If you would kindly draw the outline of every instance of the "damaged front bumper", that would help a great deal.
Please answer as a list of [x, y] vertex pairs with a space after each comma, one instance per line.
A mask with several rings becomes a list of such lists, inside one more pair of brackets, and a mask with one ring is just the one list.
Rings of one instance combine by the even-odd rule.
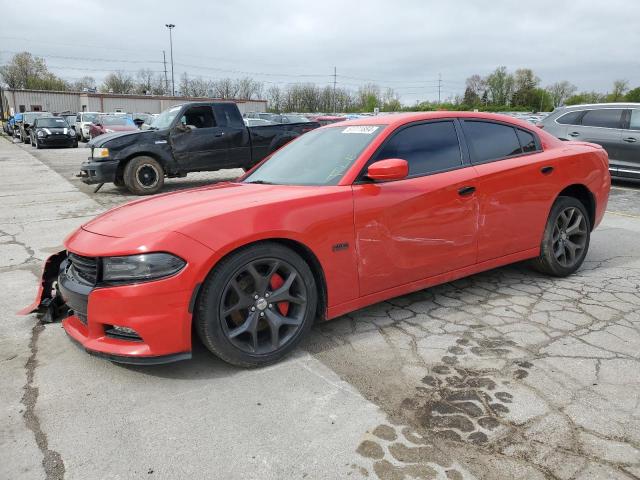
[[81, 164], [80, 172], [78, 175], [84, 183], [89, 184], [113, 183], [115, 180], [119, 162], [118, 160], [112, 160], [94, 161], [90, 160]]
[[25, 315], [37, 313], [42, 315], [41, 320], [44, 323], [49, 323], [60, 320], [68, 315], [68, 307], [65, 303], [59, 290], [58, 279], [62, 268], [64, 268], [67, 258], [67, 251], [61, 251], [49, 257], [45, 262], [41, 276], [40, 284], [34, 302], [17, 313], [21, 315]]

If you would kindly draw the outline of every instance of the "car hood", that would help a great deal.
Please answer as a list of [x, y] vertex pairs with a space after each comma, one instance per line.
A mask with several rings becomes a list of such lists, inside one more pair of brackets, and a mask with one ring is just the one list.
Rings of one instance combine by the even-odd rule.
[[333, 187], [266, 185], [238, 183], [223, 183], [217, 185], [169, 193], [139, 200], [111, 209], [82, 226], [84, 230], [101, 235], [119, 238], [143, 236], [150, 233], [172, 231], [187, 234], [194, 224], [216, 218], [221, 220], [226, 215], [244, 214], [256, 208], [268, 209], [269, 205], [321, 195]]
[[124, 131], [120, 131], [112, 133], [103, 134], [89, 141], [87, 145], [90, 147], [100, 147], [104, 146], [106, 142], [118, 138], [134, 135], [138, 135], [143, 134], [152, 133], [152, 131], [141, 131], [136, 128], [135, 130]]

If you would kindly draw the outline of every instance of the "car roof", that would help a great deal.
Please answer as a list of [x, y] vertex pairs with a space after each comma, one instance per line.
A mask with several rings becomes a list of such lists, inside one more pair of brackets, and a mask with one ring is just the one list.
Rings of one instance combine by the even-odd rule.
[[374, 116], [342, 121], [336, 124], [327, 125], [320, 128], [330, 128], [350, 126], [371, 125], [382, 125], [396, 127], [409, 123], [430, 120], [449, 118], [469, 118], [491, 120], [503, 122], [515, 125], [530, 130], [535, 127], [529, 122], [513, 117], [505, 115], [483, 112], [453, 111], [434, 111], [430, 112], [417, 112]]
[[593, 107], [598, 107], [609, 108], [611, 107], [616, 108], [640, 108], [640, 103], [634, 103], [630, 102], [626, 103], [618, 102], [610, 102], [608, 103], [600, 103], [582, 104], [574, 105], [559, 107], [558, 110], [563, 110], [583, 109], [586, 107], [590, 108]]

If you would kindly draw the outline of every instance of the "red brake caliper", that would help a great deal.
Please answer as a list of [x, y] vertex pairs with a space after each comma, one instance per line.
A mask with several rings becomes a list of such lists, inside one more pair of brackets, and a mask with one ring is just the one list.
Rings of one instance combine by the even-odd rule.
[[[276, 273], [272, 275], [270, 282], [270, 287], [272, 291], [276, 291], [279, 288], [284, 284], [284, 279], [278, 274]], [[283, 316], [287, 315], [289, 308], [289, 302], [281, 302], [276, 305], [278, 309]]]

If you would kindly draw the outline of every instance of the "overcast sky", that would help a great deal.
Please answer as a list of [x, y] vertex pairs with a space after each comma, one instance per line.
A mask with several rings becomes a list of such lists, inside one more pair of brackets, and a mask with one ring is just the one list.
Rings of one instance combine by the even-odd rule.
[[100, 81], [109, 70], [136, 71], [143, 67], [162, 72], [162, 49], [169, 55], [169, 38], [165, 23], [174, 23], [174, 56], [176, 84], [182, 72], [211, 79], [248, 75], [269, 85], [308, 81], [324, 85], [333, 83], [333, 67], [337, 67], [337, 85], [353, 89], [368, 81], [395, 88], [404, 103], [437, 99], [438, 74], [442, 75], [442, 98], [464, 93], [464, 80], [473, 73], [485, 75], [501, 64], [512, 71], [520, 67], [532, 68], [545, 86], [559, 80], [569, 80], [581, 90], [608, 91], [614, 79], [627, 79], [632, 87], [640, 85], [640, 1], [636, 0], [511, 0], [369, 0], [365, 1], [331, 0], [154, 1], [86, 0], [28, 1], [17, 11], [18, 2], [0, 0], [0, 64], [5, 63], [16, 51], [27, 50], [44, 57], [51, 70], [69, 81], [88, 74]]

